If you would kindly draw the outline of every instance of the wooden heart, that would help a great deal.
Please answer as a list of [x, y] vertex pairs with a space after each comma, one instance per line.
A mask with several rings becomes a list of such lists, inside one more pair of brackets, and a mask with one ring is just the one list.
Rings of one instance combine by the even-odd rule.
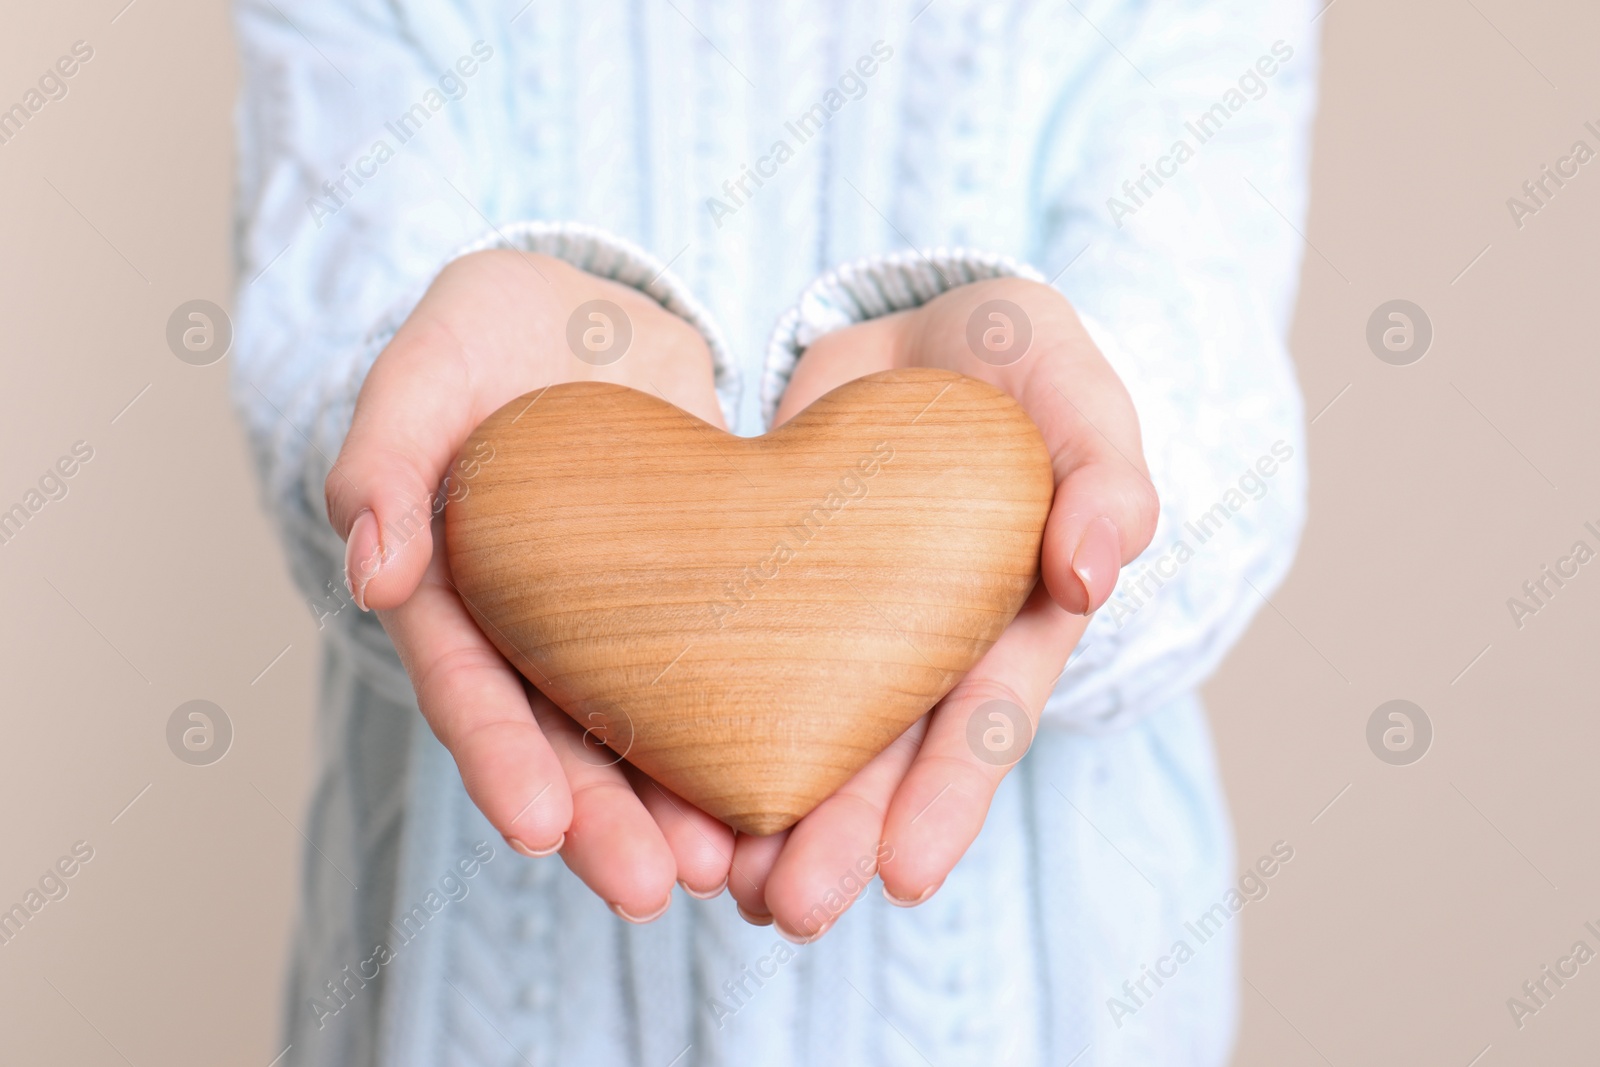
[[954, 372], [916, 369], [877, 373], [836, 388], [771, 434], [745, 439], [721, 431], [653, 396], [609, 383], [567, 383], [517, 398], [483, 421], [460, 454], [476, 473], [461, 483], [446, 510], [446, 539], [455, 583], [484, 632], [525, 676], [580, 724], [647, 775], [740, 831], [767, 835], [794, 824], [931, 708], [982, 656], [1020, 609], [1037, 578], [1041, 537], [1054, 489], [1050, 457], [1034, 424], [1006, 394]]

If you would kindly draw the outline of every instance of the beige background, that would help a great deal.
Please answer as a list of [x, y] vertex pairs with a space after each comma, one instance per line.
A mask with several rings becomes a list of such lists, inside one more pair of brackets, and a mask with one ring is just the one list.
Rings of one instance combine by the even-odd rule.
[[[1592, 4], [1500, 0], [1338, 0], [1325, 15], [1325, 77], [1303, 293], [1293, 337], [1312, 424], [1313, 514], [1296, 570], [1209, 689], [1243, 864], [1285, 839], [1296, 849], [1265, 900], [1246, 907], [1240, 1065], [1589, 1063], [1600, 1029], [1600, 963], [1588, 966], [1519, 1032], [1505, 1005], [1518, 988], [1600, 922], [1595, 706], [1600, 564], [1588, 567], [1518, 631], [1505, 600], [1600, 523], [1593, 402], [1597, 389], [1594, 238], [1600, 227], [1600, 162], [1590, 164], [1518, 231], [1504, 201], [1581, 137], [1600, 148], [1600, 83], [1591, 54], [1600, 20]], [[0, 757], [0, 908], [10, 907], [79, 839], [95, 856], [0, 956], [0, 1058], [9, 1063], [267, 1065], [277, 1053], [277, 1001], [308, 777], [315, 628], [284, 576], [225, 396], [226, 362], [200, 369], [176, 361], [162, 340], [168, 313], [192, 297], [228, 303], [233, 55], [222, 3], [11, 3], [0, 45], [0, 104], [7, 106], [79, 38], [96, 55], [0, 155], [0, 295], [8, 351], [0, 408], [0, 510], [11, 506], [79, 439], [95, 456], [0, 554], [0, 647], [7, 725]], [[187, 767], [166, 750], [164, 724], [176, 705], [199, 696], [223, 706], [237, 731], [230, 753], [213, 767]], [[1405, 768], [1382, 764], [1366, 747], [1364, 725], [1377, 704], [1401, 696], [1424, 707], [1437, 733], [1426, 759]], [[1420, 303], [1436, 329], [1428, 356], [1409, 368], [1380, 364], [1363, 340], [1368, 315], [1393, 297]]]

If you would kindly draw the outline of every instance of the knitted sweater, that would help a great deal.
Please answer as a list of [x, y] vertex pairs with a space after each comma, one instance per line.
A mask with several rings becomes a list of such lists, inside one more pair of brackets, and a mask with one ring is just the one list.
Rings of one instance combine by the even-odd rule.
[[[535, 1064], [1218, 1064], [1232, 1034], [1235, 921], [1198, 943], [1186, 923], [1223, 900], [1234, 874], [1227, 819], [1195, 690], [1288, 569], [1305, 510], [1302, 410], [1283, 342], [1297, 278], [1316, 59], [1314, 8], [1297, 0], [799, 2], [795, 0], [516, 2], [236, 0], [244, 82], [239, 108], [239, 288], [233, 388], [296, 579], [325, 635], [319, 763], [287, 1008], [286, 1065]], [[1124, 574], [1055, 688], [1031, 752], [1001, 787], [982, 835], [936, 896], [906, 912], [869, 893], [818, 943], [798, 949], [738, 920], [729, 901], [677, 897], [664, 918], [646, 928], [623, 925], [558, 863], [515, 856], [469, 803], [449, 757], [426, 730], [387, 636], [341, 589], [342, 544], [327, 524], [321, 490], [367, 368], [444, 262], [467, 248], [536, 248], [645, 291], [707, 335], [725, 416], [738, 433], [762, 432], [803, 347], [830, 329], [921, 303], [954, 284], [1011, 273], [1050, 281], [1072, 300], [1133, 394], [1162, 511], [1153, 544]]]

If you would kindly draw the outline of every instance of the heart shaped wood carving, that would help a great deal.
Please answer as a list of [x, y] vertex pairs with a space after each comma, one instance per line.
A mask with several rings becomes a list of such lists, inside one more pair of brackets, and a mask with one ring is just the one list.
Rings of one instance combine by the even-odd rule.
[[647, 775], [740, 831], [767, 835], [794, 824], [931, 708], [982, 656], [1020, 609], [1036, 581], [1041, 538], [1053, 492], [1051, 461], [1036, 427], [1011, 398], [991, 386], [953, 373], [915, 368], [873, 374], [835, 389], [769, 435], [744, 439], [719, 430], [653, 396], [609, 383], [567, 383], [517, 398], [483, 421], [460, 454], [473, 471], [446, 508], [446, 539], [454, 581], [485, 634], [534, 685], [616, 754], [588, 745], [608, 761], [625, 757]]

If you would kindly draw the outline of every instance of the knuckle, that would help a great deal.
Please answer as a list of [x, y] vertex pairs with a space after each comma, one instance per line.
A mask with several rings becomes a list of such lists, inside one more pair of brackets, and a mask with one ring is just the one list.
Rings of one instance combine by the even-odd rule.
[[995, 700], [1005, 701], [1025, 710], [1027, 706], [1017, 690], [1007, 683], [995, 678], [968, 678], [959, 683], [945, 699], [947, 704], [969, 704], [973, 706]]
[[[426, 709], [437, 710], [439, 704], [463, 703], [487, 682], [487, 671], [503, 668], [503, 662], [498, 653], [486, 648], [467, 646], [448, 650], [417, 669], [413, 682], [420, 704]], [[462, 743], [499, 722], [479, 722], [446, 743], [448, 748]]]
[[1137, 535], [1146, 540], [1153, 534], [1161, 508], [1159, 494], [1149, 477], [1141, 477], [1131, 490], [1133, 510], [1137, 523]]
[[336, 471], [330, 470], [324, 481], [323, 489], [325, 513], [330, 523], [337, 526], [336, 512], [339, 500], [339, 479]]

